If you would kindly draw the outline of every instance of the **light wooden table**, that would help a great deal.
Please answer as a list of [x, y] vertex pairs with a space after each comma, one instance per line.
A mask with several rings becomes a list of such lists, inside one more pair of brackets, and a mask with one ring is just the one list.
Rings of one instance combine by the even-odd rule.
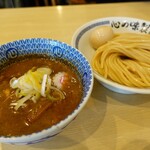
[[[125, 95], [112, 92], [106, 89], [95, 80], [93, 91], [88, 103], [80, 114], [62, 133], [50, 140], [38, 144], [26, 146], [19, 146], [3, 144], [0, 145], [0, 150], [71, 150], [150, 150], [150, 95]], [[42, 37], [56, 39], [70, 44], [72, 36], [76, 29], [85, 23], [94, 19], [97, 19], [102, 17], [117, 16], [136, 17], [142, 19], [150, 20], [150, 2], [143, 2], [139, 3], [121, 3], [92, 5], [58, 6], [50, 7], [15, 9], [0, 9], [0, 44], [10, 41], [18, 39], [36, 37]]]

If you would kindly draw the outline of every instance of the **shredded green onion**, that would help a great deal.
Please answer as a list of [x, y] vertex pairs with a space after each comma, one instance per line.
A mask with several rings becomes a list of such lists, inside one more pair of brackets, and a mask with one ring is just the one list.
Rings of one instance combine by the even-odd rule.
[[[30, 100], [34, 102], [35, 103], [38, 101], [41, 96], [46, 97], [50, 100], [52, 100], [52, 101], [60, 99], [60, 100], [65, 98], [64, 93], [59, 89], [52, 85], [52, 83], [50, 75], [52, 71], [50, 68], [44, 67], [38, 68], [36, 69], [35, 67], [26, 72], [25, 74], [18, 78], [14, 77], [10, 80], [10, 87], [16, 90], [15, 93], [17, 98], [18, 99], [10, 104], [16, 110], [17, 110], [21, 107], [25, 106], [26, 101]], [[55, 91], [57, 93], [56, 96], [56, 97], [51, 95], [51, 90]]]

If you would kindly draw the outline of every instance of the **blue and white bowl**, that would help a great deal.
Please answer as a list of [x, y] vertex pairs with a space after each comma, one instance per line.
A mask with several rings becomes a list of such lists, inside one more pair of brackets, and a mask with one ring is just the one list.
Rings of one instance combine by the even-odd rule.
[[[129, 32], [135, 33], [146, 34], [150, 34], [150, 21], [140, 19], [136, 18], [124, 17], [108, 17], [106, 18], [100, 18], [95, 20], [91, 20], [91, 21], [86, 23], [77, 29], [74, 34], [72, 38], [72, 46], [78, 49], [83, 53], [90, 63], [91, 63], [93, 57], [95, 53], [95, 49], [93, 48], [92, 47], [89, 41], [89, 37], [90, 37], [92, 31], [101, 26], [110, 26], [113, 30], [115, 34], [120, 33], [124, 33], [126, 32], [131, 33]], [[123, 85], [120, 84], [113, 81], [109, 80], [105, 78], [101, 75], [93, 71], [94, 73], [94, 77], [105, 87], [110, 90], [114, 92], [125, 94], [150, 94], [150, 88], [142, 88], [130, 87]]]
[[76, 109], [69, 115], [63, 120], [61, 121], [57, 124], [47, 129], [45, 129], [36, 133], [33, 133], [29, 135], [25, 135], [14, 137], [7, 137], [1, 136], [0, 138], [0, 142], [4, 143], [17, 144], [31, 144], [43, 141], [52, 137], [58, 134], [72, 121], [83, 108], [87, 102], [89, 98], [92, 91], [93, 85], [93, 75], [91, 67], [89, 63], [82, 53], [76, 49], [62, 42], [54, 40], [41, 38], [33, 38], [29, 39], [26, 39], [14, 41], [0, 46], [0, 67], [1, 67], [6, 64], [9, 60], [11, 60], [15, 59], [20, 56], [24, 56], [30, 54], [39, 54], [46, 55], [52, 58], [60, 58], [66, 60], [76, 67], [80, 75], [81, 75], [83, 88], [83, 96], [80, 103]]

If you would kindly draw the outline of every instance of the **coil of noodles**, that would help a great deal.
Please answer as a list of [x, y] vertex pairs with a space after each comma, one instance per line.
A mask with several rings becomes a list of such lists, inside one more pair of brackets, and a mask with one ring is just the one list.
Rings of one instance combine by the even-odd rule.
[[104, 45], [100, 46], [96, 51], [94, 56], [92, 60], [92, 64], [93, 70], [103, 76], [103, 77], [126, 86], [132, 87], [145, 88], [149, 88], [150, 86], [150, 35], [148, 34], [127, 33], [123, 33], [115, 36], [111, 40], [107, 41]]

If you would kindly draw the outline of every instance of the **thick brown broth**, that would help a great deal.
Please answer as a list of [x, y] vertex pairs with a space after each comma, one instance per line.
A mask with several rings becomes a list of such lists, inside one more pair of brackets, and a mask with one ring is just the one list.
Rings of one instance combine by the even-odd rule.
[[[20, 135], [33, 133], [49, 127], [57, 123], [71, 113], [77, 106], [80, 102], [82, 95], [82, 86], [78, 75], [73, 72], [76, 72], [67, 65], [59, 61], [54, 61], [44, 58], [29, 58], [31, 59], [26, 59], [12, 64], [3, 69], [0, 74], [0, 129], [0, 136], [16, 136]], [[66, 72], [76, 80], [76, 82], [74, 82], [64, 88], [63, 91], [65, 94], [65, 99], [52, 102], [48, 102], [51, 101], [44, 98], [45, 97], [40, 98], [36, 104], [31, 101], [27, 101], [27, 106], [23, 108], [20, 108], [16, 111], [10, 107], [10, 103], [16, 98], [14, 89], [10, 88], [9, 82], [12, 77], [18, 77], [22, 75], [26, 72], [33, 67], [44, 67], [42, 66], [47, 66], [53, 70], [53, 73], [61, 72], [62, 71]], [[42, 115], [33, 122], [29, 123], [27, 120], [27, 117], [32, 110], [33, 110], [38, 104], [41, 108], [45, 102], [47, 103], [51, 103], [49, 107], [42, 114]]]

